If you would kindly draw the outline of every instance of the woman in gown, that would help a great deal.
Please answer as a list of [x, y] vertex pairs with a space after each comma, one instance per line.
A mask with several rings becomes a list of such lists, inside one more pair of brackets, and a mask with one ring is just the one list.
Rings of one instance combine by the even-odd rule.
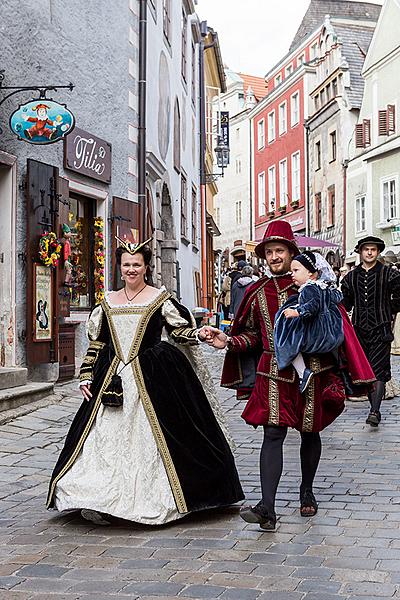
[[[87, 323], [89, 347], [81, 368], [81, 389], [84, 400], [73, 421], [51, 479], [47, 505], [61, 511], [68, 509], [82, 509], [83, 516], [102, 523], [101, 513], [140, 523], [158, 525], [172, 521], [194, 511], [232, 504], [244, 498], [211, 378], [198, 352], [198, 341], [191, 314], [163, 288], [157, 289], [147, 283], [152, 251], [146, 244], [120, 243], [116, 257], [126, 286], [120, 291], [107, 293], [102, 303], [94, 308]], [[169, 336], [169, 342], [160, 340], [164, 325]]]

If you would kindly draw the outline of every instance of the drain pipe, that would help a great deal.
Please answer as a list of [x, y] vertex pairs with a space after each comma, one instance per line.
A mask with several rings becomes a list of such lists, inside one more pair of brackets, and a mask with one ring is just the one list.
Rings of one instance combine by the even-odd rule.
[[146, 237], [147, 219], [146, 184], [146, 87], [146, 79], [147, 75], [146, 70], [147, 48], [147, 0], [140, 0], [139, 19], [139, 70], [138, 93], [139, 112], [138, 117], [138, 199], [140, 210], [140, 235], [141, 241], [145, 241]]
[[200, 23], [201, 38], [199, 45], [199, 91], [200, 125], [199, 148], [200, 170], [201, 217], [201, 279], [202, 283], [201, 288], [201, 300], [203, 308], [208, 308], [208, 300], [207, 289], [208, 285], [207, 252], [206, 210], [206, 187], [205, 164], [206, 142], [205, 107], [205, 85], [204, 64], [205, 38], [208, 32], [206, 20]]

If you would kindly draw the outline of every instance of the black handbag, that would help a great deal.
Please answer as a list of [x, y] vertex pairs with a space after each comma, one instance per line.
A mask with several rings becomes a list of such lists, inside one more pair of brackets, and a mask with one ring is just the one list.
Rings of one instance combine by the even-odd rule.
[[123, 395], [122, 380], [119, 374], [114, 374], [111, 379], [111, 382], [103, 392], [102, 397], [102, 404], [109, 407], [121, 407], [123, 404]]

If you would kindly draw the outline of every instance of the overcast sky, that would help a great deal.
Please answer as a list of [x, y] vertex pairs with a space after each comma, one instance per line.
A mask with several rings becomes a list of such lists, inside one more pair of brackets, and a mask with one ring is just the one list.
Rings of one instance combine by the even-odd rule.
[[[201, 20], [207, 20], [209, 26], [216, 30], [218, 34], [224, 63], [233, 70], [253, 75], [264, 76], [287, 52], [303, 16], [309, 6], [309, 0], [198, 0], [197, 12]], [[384, 0], [374, 0], [374, 3], [382, 4]]]

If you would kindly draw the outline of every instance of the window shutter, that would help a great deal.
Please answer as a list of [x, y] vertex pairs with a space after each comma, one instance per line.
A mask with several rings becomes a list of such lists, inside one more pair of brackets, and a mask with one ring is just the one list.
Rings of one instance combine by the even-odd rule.
[[362, 123], [356, 125], [356, 148], [363, 148], [365, 147], [364, 138], [364, 127]]
[[58, 168], [29, 158], [27, 164], [27, 207], [26, 214], [27, 222], [26, 267], [27, 271], [26, 288], [26, 356], [28, 365], [34, 365], [58, 361], [58, 325], [59, 305], [57, 297], [57, 283], [56, 270], [52, 271], [52, 317], [53, 321], [52, 340], [36, 342], [34, 338], [35, 299], [34, 294], [34, 263], [40, 263], [39, 256], [39, 240], [42, 233], [52, 231], [58, 235], [56, 217], [58, 209], [57, 194], [57, 188]]
[[378, 113], [378, 135], [387, 135], [388, 133], [387, 112], [387, 110], [379, 110]]
[[388, 133], [394, 133], [395, 131], [395, 106], [393, 105], [388, 105], [387, 108], [387, 129]]
[[363, 130], [364, 142], [364, 146], [369, 146], [371, 143], [371, 136], [370, 131], [371, 129], [370, 124], [370, 120], [368, 119], [364, 119], [363, 122]]
[[[69, 191], [69, 181], [62, 177], [58, 177], [57, 182], [57, 187], [58, 209], [56, 215], [56, 233], [61, 240], [63, 237], [62, 224], [69, 224], [69, 212], [70, 208]], [[70, 292], [68, 287], [64, 285], [66, 272], [64, 265], [64, 246], [61, 254], [62, 258], [59, 265], [56, 270], [59, 306], [59, 315], [63, 317], [70, 317]]]

